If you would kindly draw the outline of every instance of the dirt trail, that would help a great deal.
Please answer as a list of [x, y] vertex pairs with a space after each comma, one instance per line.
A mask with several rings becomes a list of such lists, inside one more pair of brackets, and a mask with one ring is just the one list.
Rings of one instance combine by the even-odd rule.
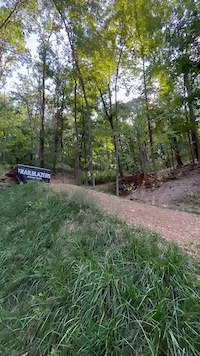
[[120, 218], [127, 224], [133, 226], [142, 226], [147, 228], [152, 231], [156, 232], [167, 239], [175, 241], [185, 248], [189, 247], [193, 242], [193, 245], [200, 245], [200, 215], [172, 210], [160, 208], [146, 204], [130, 201], [103, 193], [94, 191], [73, 185], [53, 181], [49, 186], [58, 192], [63, 191], [68, 191], [72, 192], [80, 190], [81, 191], [85, 191], [95, 199], [100, 208], [106, 211], [110, 214], [116, 215]]

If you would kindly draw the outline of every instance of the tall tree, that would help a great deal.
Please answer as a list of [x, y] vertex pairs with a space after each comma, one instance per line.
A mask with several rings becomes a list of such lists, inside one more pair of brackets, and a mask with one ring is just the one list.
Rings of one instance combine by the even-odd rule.
[[89, 160], [90, 173], [92, 185], [93, 188], [95, 188], [95, 181], [93, 169], [93, 159], [92, 148], [91, 125], [91, 115], [88, 100], [86, 88], [80, 65], [80, 59], [78, 55], [78, 50], [76, 46], [76, 30], [78, 26], [81, 26], [81, 19], [83, 19], [83, 15], [85, 15], [83, 6], [76, 6], [75, 4], [69, 3], [67, 7], [63, 2], [62, 4], [55, 0], [53, 0], [56, 8], [62, 20], [68, 39], [70, 46], [73, 59], [74, 65], [76, 69], [82, 90], [85, 102], [87, 119], [88, 133]]

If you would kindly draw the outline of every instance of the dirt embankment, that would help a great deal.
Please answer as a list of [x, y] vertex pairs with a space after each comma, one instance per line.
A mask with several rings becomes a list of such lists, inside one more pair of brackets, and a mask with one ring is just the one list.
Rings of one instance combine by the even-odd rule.
[[[128, 196], [129, 200], [131, 198], [136, 201], [164, 207], [173, 207], [177, 200], [178, 201], [183, 200], [186, 195], [192, 192], [200, 192], [200, 168], [199, 171], [190, 173], [186, 176], [181, 176], [176, 179], [174, 179], [164, 182], [160, 187], [151, 189], [147, 189], [143, 187], [131, 192], [131, 195]], [[186, 208], [187, 211], [187, 205]]]

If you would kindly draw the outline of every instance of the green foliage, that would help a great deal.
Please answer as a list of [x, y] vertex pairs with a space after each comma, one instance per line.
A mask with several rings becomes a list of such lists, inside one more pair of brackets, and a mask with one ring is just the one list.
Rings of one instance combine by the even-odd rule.
[[[73, 170], [77, 163], [76, 151], [77, 143], [81, 171], [87, 175], [89, 164], [92, 159], [98, 182], [107, 181], [107, 177], [113, 178], [116, 165], [114, 140], [117, 113], [118, 120], [119, 152], [122, 171], [131, 173], [131, 165], [137, 165], [140, 171], [146, 169], [152, 172], [152, 162], [155, 155], [155, 165], [158, 169], [172, 166], [172, 156], [177, 156], [177, 151], [184, 160], [198, 158], [198, 146], [200, 156], [199, 129], [199, 19], [200, 10], [198, 1], [186, 0], [175, 1], [153, 0], [115, 0], [89, 1], [86, 7], [84, 1], [36, 1], [6, 0], [0, 7], [0, 74], [1, 86], [5, 82], [12, 63], [18, 65], [18, 59], [25, 55], [25, 43], [29, 33], [33, 31], [39, 36], [38, 59], [30, 58], [27, 63], [28, 76], [20, 75], [20, 81], [13, 92], [0, 100], [0, 161], [13, 165], [17, 162], [38, 165], [39, 148], [44, 138], [44, 156], [45, 166], [57, 171], [66, 164]], [[132, 95], [130, 102], [123, 103], [119, 101], [122, 90]], [[88, 139], [91, 133], [92, 149], [88, 149]], [[113, 173], [101, 174], [100, 171], [110, 170], [113, 166]], [[44, 135], [40, 121], [44, 115]], [[91, 119], [91, 131], [88, 125], [88, 114]], [[11, 14], [6, 26], [3, 21]], [[75, 130], [75, 106], [77, 130]], [[85, 102], [86, 96], [88, 104], [88, 109]], [[83, 95], [83, 85], [86, 91]]]
[[117, 219], [105, 217], [83, 194], [63, 194], [59, 196], [44, 186], [31, 183], [26, 185], [8, 189], [0, 193], [0, 222], [1, 226], [0, 251], [1, 268], [0, 289], [1, 311], [0, 340], [0, 351], [2, 355], [18, 356], [28, 352], [29, 356], [50, 355], [130, 355], [135, 354], [143, 356], [180, 355], [196, 356], [200, 354], [200, 345], [199, 341], [200, 293], [199, 267], [195, 267], [195, 261], [174, 245], [167, 244], [156, 235], [140, 229], [131, 230]]
[[112, 168], [108, 169], [107, 169], [103, 171], [95, 171], [95, 178], [96, 184], [99, 184], [107, 182], [114, 182], [116, 178], [115, 172], [114, 169], [110, 169]]

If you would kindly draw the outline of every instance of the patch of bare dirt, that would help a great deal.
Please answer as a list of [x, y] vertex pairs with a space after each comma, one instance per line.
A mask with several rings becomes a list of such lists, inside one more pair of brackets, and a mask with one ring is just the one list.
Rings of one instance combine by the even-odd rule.
[[[140, 187], [133, 191], [131, 193], [127, 198], [131, 200], [158, 206], [165, 207], [176, 207], [178, 201], [182, 201], [182, 209], [190, 210], [190, 205], [189, 207], [187, 196], [195, 193], [200, 192], [200, 168], [196, 167], [194, 170], [184, 171], [176, 171], [178, 172], [167, 179], [169, 180], [161, 182], [160, 186], [154, 187], [150, 189], [146, 189], [145, 187]], [[183, 203], [185, 199], [185, 204]]]

